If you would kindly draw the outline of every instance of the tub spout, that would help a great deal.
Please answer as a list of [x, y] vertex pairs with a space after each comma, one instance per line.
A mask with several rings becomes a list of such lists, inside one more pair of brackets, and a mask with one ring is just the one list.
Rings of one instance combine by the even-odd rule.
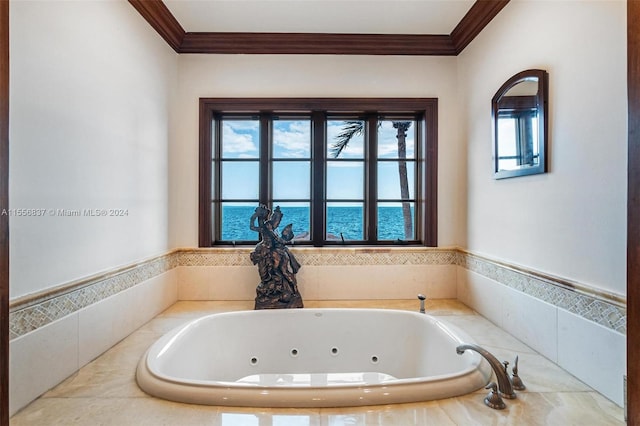
[[417, 296], [420, 301], [420, 310], [419, 312], [424, 314], [425, 312], [426, 314], [425, 305], [426, 296], [422, 294], [418, 294]]
[[463, 354], [466, 350], [472, 350], [477, 352], [487, 360], [491, 366], [496, 376], [498, 383], [498, 388], [501, 395], [506, 398], [511, 399], [517, 398], [514, 391], [509, 377], [503, 365], [496, 357], [486, 350], [479, 346], [474, 344], [462, 344], [457, 347], [456, 351], [459, 355]]

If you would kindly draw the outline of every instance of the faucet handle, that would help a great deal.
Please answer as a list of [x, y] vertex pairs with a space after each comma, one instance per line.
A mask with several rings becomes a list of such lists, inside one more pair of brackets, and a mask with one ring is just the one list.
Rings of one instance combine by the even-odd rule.
[[485, 397], [484, 401], [485, 405], [489, 406], [490, 408], [497, 409], [501, 410], [506, 408], [506, 405], [502, 399], [498, 391], [498, 385], [494, 382], [490, 382], [484, 389], [490, 389], [489, 394]]
[[511, 379], [513, 387], [516, 390], [524, 390], [527, 388], [526, 387], [519, 376], [518, 375], [518, 356], [516, 356], [514, 364], [514, 366], [512, 369], [512, 373]]

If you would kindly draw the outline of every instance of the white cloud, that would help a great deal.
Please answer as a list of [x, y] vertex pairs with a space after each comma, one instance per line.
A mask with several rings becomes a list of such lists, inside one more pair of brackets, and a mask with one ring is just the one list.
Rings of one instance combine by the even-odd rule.
[[273, 137], [278, 156], [291, 158], [310, 157], [310, 121], [288, 121], [286, 122], [275, 122], [274, 129], [274, 133]]
[[255, 130], [255, 127], [243, 126], [239, 124], [244, 122], [239, 121], [237, 122], [225, 122], [223, 125], [223, 149], [225, 154], [231, 153], [236, 154], [241, 154], [245, 153], [245, 156], [249, 156], [249, 152], [253, 153], [252, 158], [257, 154], [257, 144], [254, 140], [254, 135], [246, 132]]

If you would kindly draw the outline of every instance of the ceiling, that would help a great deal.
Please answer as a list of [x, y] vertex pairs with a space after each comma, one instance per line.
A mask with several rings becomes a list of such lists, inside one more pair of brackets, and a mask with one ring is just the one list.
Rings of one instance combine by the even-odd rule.
[[431, 55], [454, 56], [460, 53], [507, 4], [509, 0], [206, 0], [128, 0], [132, 5], [177, 53], [246, 54], [336, 54], [363, 55]]
[[387, 34], [450, 34], [476, 1], [473, 0], [278, 0], [164, 0], [164, 3], [186, 32], [268, 32], [291, 33], [340, 33]]

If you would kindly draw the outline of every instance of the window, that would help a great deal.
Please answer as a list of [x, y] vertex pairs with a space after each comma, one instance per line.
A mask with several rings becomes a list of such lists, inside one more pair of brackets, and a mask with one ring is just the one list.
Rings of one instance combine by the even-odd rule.
[[521, 109], [517, 110], [499, 111], [498, 116], [498, 133], [501, 139], [497, 154], [498, 170], [512, 170], [524, 165], [528, 165], [532, 166], [540, 164], [538, 144], [533, 142], [538, 140], [538, 117], [536, 109]]
[[200, 99], [200, 185], [199, 232], [200, 246], [256, 244], [258, 234], [250, 230], [250, 218], [257, 206], [263, 204], [272, 210], [279, 206], [284, 216], [279, 231], [292, 222], [294, 244], [320, 246], [343, 245], [380, 245], [407, 244], [435, 246], [437, 239], [437, 99], [334, 99]]

